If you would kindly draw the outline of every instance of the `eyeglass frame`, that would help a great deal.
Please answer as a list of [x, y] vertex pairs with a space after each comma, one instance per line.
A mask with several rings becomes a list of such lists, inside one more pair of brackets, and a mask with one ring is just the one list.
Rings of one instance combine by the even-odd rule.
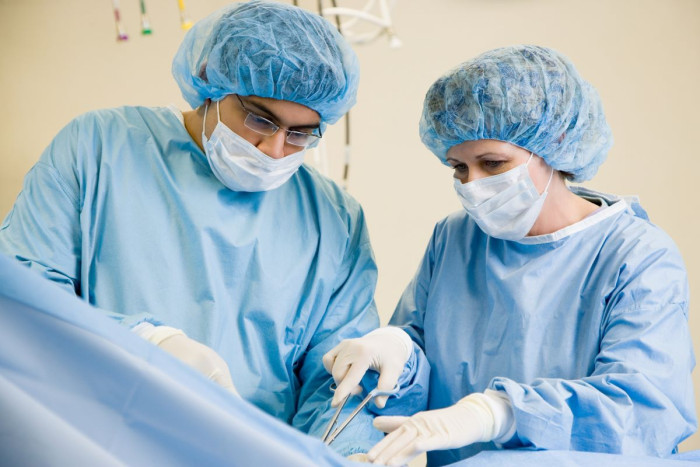
[[[307, 147], [321, 139], [323, 135], [320, 126], [316, 127], [319, 131], [319, 135], [289, 129], [281, 126], [266, 118], [261, 116], [247, 108], [238, 94], [235, 94], [242, 108], [247, 114], [243, 122], [245, 127], [259, 134], [266, 136], [271, 136], [277, 133], [281, 129], [285, 130], [286, 133], [285, 140], [288, 144], [298, 147]], [[269, 125], [271, 129], [271, 133], [264, 133], [252, 127], [248, 122], [251, 117], [259, 120]], [[306, 145], [298, 145], [288, 140], [291, 134], [299, 135], [312, 139]]]

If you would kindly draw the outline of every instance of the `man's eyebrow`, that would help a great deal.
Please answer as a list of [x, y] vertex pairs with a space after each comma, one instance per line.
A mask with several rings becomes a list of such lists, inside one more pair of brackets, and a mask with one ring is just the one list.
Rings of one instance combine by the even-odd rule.
[[[255, 110], [264, 115], [260, 115], [267, 118], [271, 120], [275, 123], [279, 125], [280, 121], [278, 117], [263, 104], [248, 100], [247, 107], [254, 107], [250, 110]], [[300, 124], [289, 126], [290, 129], [315, 129], [320, 127], [320, 122], [316, 123]]]

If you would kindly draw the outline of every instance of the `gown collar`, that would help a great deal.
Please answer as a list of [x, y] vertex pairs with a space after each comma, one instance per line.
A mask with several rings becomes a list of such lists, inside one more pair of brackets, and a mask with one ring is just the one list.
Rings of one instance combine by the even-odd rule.
[[[602, 203], [601, 208], [580, 221], [556, 231], [552, 233], [534, 236], [529, 236], [517, 241], [518, 243], [527, 244], [540, 244], [554, 242], [570, 236], [574, 234], [582, 231], [624, 211], [629, 210], [634, 214], [638, 215], [637, 210], [632, 208], [634, 205], [639, 206], [639, 201], [636, 196], [621, 196], [600, 192], [590, 189], [578, 186], [573, 186], [569, 189], [579, 196], [590, 199], [600, 200]], [[647, 214], [639, 207], [642, 213]]]

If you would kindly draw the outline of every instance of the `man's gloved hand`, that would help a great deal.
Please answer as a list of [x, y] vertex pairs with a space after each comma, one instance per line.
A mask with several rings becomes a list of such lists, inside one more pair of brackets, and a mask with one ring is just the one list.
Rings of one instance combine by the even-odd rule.
[[398, 466], [406, 464], [413, 458], [423, 452], [437, 450], [458, 448], [477, 442], [496, 440], [508, 441], [515, 433], [515, 424], [510, 402], [505, 398], [487, 390], [487, 394], [475, 393], [462, 399], [452, 406], [442, 409], [419, 412], [410, 417], [396, 416], [383, 416], [375, 418], [374, 426], [389, 434], [369, 451], [368, 457], [375, 464]]
[[[360, 338], [344, 340], [323, 356], [323, 364], [326, 370], [332, 374], [337, 386], [331, 405], [335, 407], [349, 394], [358, 392], [357, 388], [367, 370], [371, 369], [379, 373], [378, 389], [388, 391], [394, 388], [413, 350], [413, 345], [409, 336], [402, 329], [395, 327], [385, 327], [376, 329]], [[377, 407], [381, 408], [385, 406], [388, 396], [378, 396], [373, 400]]]
[[166, 326], [154, 326], [146, 323], [134, 329], [137, 334], [158, 346], [197, 370], [211, 380], [219, 384], [233, 393], [238, 395], [231, 378], [229, 369], [225, 361], [212, 349], [186, 336], [182, 330]]

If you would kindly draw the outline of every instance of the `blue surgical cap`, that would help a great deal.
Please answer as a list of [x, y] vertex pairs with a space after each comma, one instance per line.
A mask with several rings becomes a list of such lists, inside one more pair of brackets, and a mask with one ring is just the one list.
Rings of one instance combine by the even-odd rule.
[[356, 55], [334, 26], [320, 16], [290, 5], [260, 1], [253, 1], [246, 3], [236, 3], [221, 9], [198, 22], [188, 31], [173, 61], [172, 72], [186, 101], [194, 108], [200, 107], [207, 98], [217, 101], [229, 94], [249, 95], [291, 101], [307, 106], [319, 114], [323, 123], [333, 123], [345, 114], [355, 103], [359, 77], [359, 65]]
[[567, 173], [572, 181], [580, 182], [592, 178], [606, 157], [613, 141], [612, 134], [604, 115], [599, 95], [592, 86], [581, 78], [571, 62], [557, 51], [537, 46], [514, 46], [491, 50], [450, 70], [430, 87], [426, 95], [420, 123], [420, 135], [424, 144], [447, 165], [446, 154], [449, 148], [466, 141], [490, 139], [508, 142], [528, 150], [543, 158], [547, 164], [557, 170]]

